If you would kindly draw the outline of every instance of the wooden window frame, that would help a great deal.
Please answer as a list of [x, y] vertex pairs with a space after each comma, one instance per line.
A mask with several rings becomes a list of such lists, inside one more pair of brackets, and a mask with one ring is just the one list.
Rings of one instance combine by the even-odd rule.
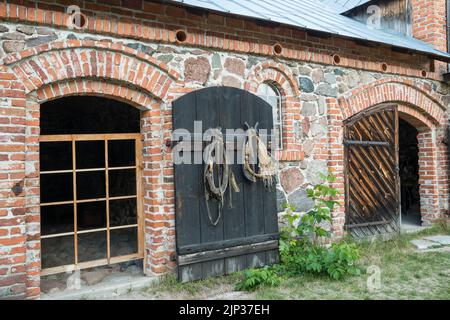
[[[273, 128], [278, 130], [277, 134], [278, 144], [275, 150], [283, 151], [285, 147], [285, 144], [283, 140], [284, 130], [284, 109], [283, 96], [281, 92], [276, 83], [269, 81], [265, 81], [260, 86], [264, 85], [269, 87], [273, 92], [274, 90], [275, 95], [262, 95], [257, 93], [255, 94], [266, 102], [272, 107], [273, 121]], [[272, 105], [269, 98], [276, 98], [276, 106]]]
[[[47, 239], [68, 236], [74, 236], [74, 263], [60, 266], [43, 269], [41, 271], [41, 276], [49, 275], [112, 264], [144, 258], [144, 248], [143, 205], [142, 176], [142, 138], [140, 133], [128, 133], [124, 134], [80, 134], [58, 135], [44, 135], [40, 136], [39, 142], [71, 142], [72, 150], [72, 169], [65, 170], [45, 171], [41, 171], [39, 175], [46, 175], [64, 173], [73, 173], [73, 200], [43, 203], [40, 203], [40, 207], [73, 204], [74, 221], [73, 232], [60, 233], [42, 236], [41, 239]], [[86, 234], [106, 231], [107, 238], [107, 258], [89, 261], [78, 263], [78, 234]], [[105, 147], [105, 166], [101, 168], [76, 169], [76, 141], [104, 141]], [[77, 204], [82, 203], [90, 203], [104, 201], [106, 204], [106, 227], [102, 228], [77, 231]], [[77, 200], [77, 172], [94, 172], [97, 171], [105, 171], [105, 197], [89, 199]], [[135, 166], [109, 167], [108, 162], [109, 157], [108, 149], [109, 141], [116, 140], [135, 140]], [[118, 230], [128, 228], [137, 228], [137, 238], [138, 252], [131, 254], [114, 257], [111, 257], [111, 250], [110, 235], [111, 230]], [[112, 197], [109, 196], [109, 172], [113, 171], [135, 169], [136, 171], [136, 195]], [[110, 201], [119, 200], [124, 199], [136, 199], [137, 219], [137, 224], [110, 227]]]

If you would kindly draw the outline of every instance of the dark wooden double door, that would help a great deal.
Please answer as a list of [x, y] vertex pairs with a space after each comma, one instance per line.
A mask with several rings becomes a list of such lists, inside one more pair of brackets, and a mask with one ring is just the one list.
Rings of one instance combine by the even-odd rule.
[[345, 155], [346, 228], [353, 236], [364, 237], [398, 232], [400, 227], [400, 194], [399, 171], [398, 142], [398, 111], [395, 105], [377, 107], [357, 115], [346, 122], [344, 135]]
[[[187, 163], [174, 164], [175, 172], [176, 220], [176, 241], [178, 273], [180, 281], [188, 281], [235, 272], [250, 267], [257, 267], [278, 262], [278, 230], [275, 187], [267, 188], [259, 181], [255, 183], [248, 181], [242, 173], [242, 165], [238, 163], [238, 155], [241, 151], [239, 142], [234, 152], [234, 163], [229, 167], [234, 173], [240, 191], [232, 193], [231, 204], [229, 197], [230, 189], [226, 192], [220, 220], [215, 227], [208, 218], [205, 197], [204, 174], [204, 164]], [[221, 128], [223, 133], [228, 129], [245, 129], [245, 122], [254, 127], [257, 122], [259, 129], [273, 129], [272, 107], [260, 98], [246, 91], [227, 87], [213, 87], [196, 91], [181, 97], [173, 103], [173, 118], [174, 130], [183, 129], [194, 133], [194, 121], [201, 121], [202, 133], [211, 128]], [[206, 143], [200, 148], [186, 149], [192, 162], [201, 155]], [[216, 218], [219, 213], [216, 200], [210, 200], [209, 203], [212, 217]]]

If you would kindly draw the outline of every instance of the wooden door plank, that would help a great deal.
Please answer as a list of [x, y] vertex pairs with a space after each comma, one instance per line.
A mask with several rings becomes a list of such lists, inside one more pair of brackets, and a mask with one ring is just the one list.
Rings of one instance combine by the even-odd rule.
[[[263, 202], [263, 187], [260, 180], [255, 183], [245, 180], [244, 188], [245, 190], [245, 200], [244, 205], [245, 209], [246, 229], [246, 235], [249, 236], [260, 234], [264, 232], [264, 225], [265, 221], [259, 218], [261, 209], [260, 206]], [[243, 97], [243, 108], [241, 108], [241, 118], [246, 120], [249, 125], [253, 127], [260, 122], [261, 111], [259, 108], [260, 104], [258, 104], [259, 99], [252, 95], [246, 94]], [[258, 267], [265, 264], [265, 254], [249, 254], [247, 257], [247, 267]]]
[[201, 262], [182, 266], [178, 266], [178, 275], [179, 281], [184, 282], [199, 280], [203, 279], [202, 267], [202, 263]]
[[[274, 233], [278, 231], [278, 217], [272, 213], [277, 212], [276, 201], [276, 182], [274, 182], [272, 186], [264, 186], [263, 183], [259, 182], [263, 201], [264, 229], [264, 233]], [[262, 129], [266, 129], [267, 136], [270, 136], [274, 127], [273, 122], [273, 110], [264, 102], [261, 99], [255, 98], [257, 107], [260, 115], [259, 128]], [[264, 258], [265, 264], [270, 264], [277, 263], [279, 255], [277, 250], [267, 250]], [[266, 141], [267, 146], [270, 141]]]
[[[243, 196], [243, 192], [234, 192], [230, 185], [227, 194], [226, 205], [224, 209], [224, 235], [225, 239], [241, 238], [245, 236], [245, 218], [242, 206], [244, 201]], [[240, 98], [240, 93], [235, 91], [233, 88], [224, 88], [219, 94], [221, 95], [220, 114], [220, 124], [224, 131], [227, 129], [235, 129], [236, 125], [242, 122], [240, 112], [241, 107]], [[241, 189], [244, 182], [241, 172], [241, 166], [237, 162], [237, 152], [233, 152], [233, 163], [230, 167], [230, 171], [234, 173], [238, 187]], [[231, 191], [232, 207], [230, 208], [229, 194]]]
[[[220, 123], [219, 104], [220, 96], [217, 90], [219, 88], [211, 88], [214, 90], [203, 90], [196, 95], [196, 101], [197, 119], [202, 121], [203, 130], [206, 131], [210, 128], [220, 128]], [[199, 170], [197, 179], [195, 181], [198, 185], [200, 201], [200, 216], [201, 242], [204, 243], [223, 240], [223, 216], [215, 227], [208, 218], [205, 198], [203, 174], [203, 164], [202, 166], [202, 170]], [[219, 201], [212, 199], [208, 202], [212, 218], [215, 219], [219, 214]], [[215, 182], [218, 186], [218, 175], [216, 169], [215, 174]]]
[[365, 166], [356, 162], [354, 157], [352, 164], [356, 164], [358, 168], [353, 171], [355, 177], [359, 181], [352, 184], [354, 190], [359, 190], [364, 197], [365, 201], [369, 201], [372, 206], [369, 208], [374, 208], [374, 211], [371, 212], [372, 218], [376, 220], [378, 215], [385, 215], [384, 213], [393, 210], [392, 205], [385, 197], [382, 193], [378, 186], [371, 181], [372, 176], [367, 172]]
[[[199, 198], [202, 192], [198, 188], [198, 183], [192, 183], [192, 181], [198, 182], [199, 170], [199, 165], [187, 164], [182, 163], [175, 166], [175, 191], [177, 215], [176, 218], [178, 222], [177, 227], [177, 245], [183, 244], [184, 245], [195, 244], [201, 242], [200, 232], [192, 232], [193, 227], [200, 225], [199, 208]], [[196, 99], [195, 95], [186, 95], [176, 102], [173, 108], [173, 120], [175, 128], [184, 128], [192, 132], [194, 129], [194, 122], [196, 119], [195, 107]], [[192, 154], [190, 154], [190, 161], [192, 161]]]
[[[201, 194], [198, 183], [191, 183], [198, 180], [200, 165], [182, 163], [174, 166], [175, 180], [176, 225], [176, 242], [177, 246], [195, 244], [201, 242], [200, 229], [200, 215], [199, 203]], [[174, 128], [186, 129], [190, 132], [194, 132], [194, 122], [196, 119], [196, 111], [195, 107], [196, 101], [196, 97], [194, 93], [191, 95], [186, 95], [173, 103], [173, 124]], [[201, 279], [202, 275], [201, 263], [178, 268], [178, 276], [181, 281], [187, 281]], [[188, 160], [192, 162], [193, 158], [193, 154], [189, 153]]]
[[[212, 199], [208, 201], [209, 208], [213, 221], [221, 215], [217, 226], [213, 225], [208, 216], [205, 198], [204, 174], [202, 165], [202, 170], [199, 170], [197, 181], [199, 190], [203, 190], [199, 193], [200, 199], [200, 218], [201, 242], [206, 243], [224, 240], [224, 216], [227, 205], [225, 201], [223, 208], [219, 210], [219, 201]], [[220, 102], [221, 98], [219, 88], [216, 87], [209, 90], [202, 90], [196, 93], [196, 119], [202, 121], [203, 130], [206, 131], [211, 128], [220, 128]], [[205, 262], [202, 263], [202, 274], [204, 278], [220, 275], [224, 273], [225, 263], [224, 259]], [[213, 178], [217, 186], [219, 183], [219, 176], [216, 170]]]
[[231, 247], [210, 251], [204, 251], [196, 253], [188, 254], [180, 257], [179, 261], [180, 265], [185, 265], [198, 262], [205, 261], [213, 261], [217, 259], [235, 256], [239, 256], [243, 255], [247, 253], [256, 252], [262, 252], [274, 249], [278, 247], [278, 240], [271, 240], [269, 241], [256, 243], [239, 246]]
[[358, 150], [352, 153], [354, 155], [352, 163], [357, 166], [359, 172], [359, 176], [361, 183], [361, 187], [366, 187], [370, 188], [368, 192], [369, 197], [376, 203], [381, 203], [379, 204], [387, 209], [396, 210], [388, 200], [384, 200], [389, 196], [392, 197], [391, 193], [386, 193], [384, 185], [389, 183], [388, 179], [383, 179], [383, 177], [377, 177], [375, 172], [371, 171], [368, 167], [368, 162], [366, 162], [358, 156]]
[[395, 191], [390, 183], [386, 183], [386, 181], [382, 179], [383, 173], [380, 169], [379, 164], [380, 166], [380, 162], [374, 160], [364, 148], [358, 148], [358, 152], [354, 152], [353, 154], [355, 157], [360, 163], [365, 162], [366, 166], [371, 169], [372, 172], [374, 172], [374, 179], [375, 179], [382, 190], [382, 191], [386, 193], [390, 193], [394, 194], [396, 192]]
[[[246, 234], [245, 227], [245, 213], [243, 209], [244, 204], [243, 177], [241, 167], [238, 163], [238, 154], [242, 151], [239, 147], [239, 140], [243, 140], [237, 138], [238, 149], [233, 152], [232, 157], [233, 163], [230, 168], [234, 175], [238, 187], [240, 191], [236, 193], [230, 184], [227, 193], [226, 205], [224, 209], [224, 239], [228, 239], [245, 238]], [[223, 130], [230, 129], [241, 129], [240, 124], [242, 123], [240, 110], [244, 107], [241, 103], [241, 93], [233, 88], [223, 88], [219, 94], [221, 95], [220, 112], [220, 123]], [[239, 271], [245, 269], [246, 263], [245, 254], [238, 256], [225, 258], [225, 273], [227, 274]], [[229, 205], [229, 196], [231, 192], [231, 209]]]

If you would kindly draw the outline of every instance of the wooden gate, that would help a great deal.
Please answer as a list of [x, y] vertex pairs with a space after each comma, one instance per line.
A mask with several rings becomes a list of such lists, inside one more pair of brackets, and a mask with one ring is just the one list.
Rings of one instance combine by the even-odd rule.
[[386, 233], [398, 232], [400, 221], [400, 205], [398, 153], [398, 118], [396, 106], [384, 106], [363, 112], [348, 120], [345, 125], [344, 142], [345, 147], [346, 213], [346, 228], [353, 235], [359, 237], [366, 237]]
[[[234, 152], [234, 164], [230, 166], [235, 175], [240, 191], [232, 194], [231, 207], [229, 203], [229, 190], [227, 190], [226, 199], [219, 222], [215, 227], [209, 220], [206, 207], [203, 174], [203, 164], [175, 164], [176, 229], [178, 276], [182, 282], [231, 273], [250, 267], [261, 266], [278, 262], [278, 230], [275, 187], [265, 188], [262, 182], [252, 183], [244, 178], [241, 165], [237, 164], [237, 152]], [[194, 133], [194, 121], [201, 121], [203, 133], [210, 128], [221, 128], [224, 135], [226, 129], [245, 129], [245, 122], [252, 126], [259, 122], [258, 129], [272, 129], [273, 123], [271, 106], [257, 96], [242, 90], [226, 87], [213, 87], [204, 89], [185, 95], [173, 103], [173, 117], [174, 129], [184, 129]], [[201, 156], [204, 145], [198, 149], [190, 148], [190, 157], [193, 162], [196, 154]], [[212, 201], [210, 206], [212, 215], [216, 217], [219, 209]], [[238, 153], [240, 146], [236, 143]]]

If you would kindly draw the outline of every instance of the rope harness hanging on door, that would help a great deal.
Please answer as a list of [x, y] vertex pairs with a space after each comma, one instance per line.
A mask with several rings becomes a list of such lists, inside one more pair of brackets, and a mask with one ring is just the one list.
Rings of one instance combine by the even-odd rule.
[[[254, 183], [259, 179], [263, 181], [265, 186], [268, 187], [272, 186], [275, 179], [276, 171], [276, 165], [273, 157], [268, 150], [267, 146], [262, 140], [257, 129], [258, 122], [253, 129], [246, 123], [247, 128], [243, 149], [242, 148], [244, 162], [243, 165], [243, 173], [246, 178]], [[257, 173], [255, 169], [257, 163], [259, 169]]]
[[[230, 169], [227, 157], [227, 152], [222, 134], [220, 129], [211, 129], [211, 143], [205, 147], [204, 152], [205, 161], [204, 174], [205, 196], [208, 217], [212, 225], [216, 226], [220, 221], [222, 214], [222, 209], [224, 205], [225, 194], [229, 184], [235, 192], [240, 192], [233, 173]], [[209, 203], [210, 197], [218, 201], [218, 214], [215, 220], [213, 217], [210, 210]], [[216, 186], [214, 179], [214, 166], [218, 166], [218, 185]], [[232, 195], [230, 190], [230, 208], [232, 203]]]
[[[205, 159], [204, 174], [205, 198], [208, 217], [213, 226], [217, 226], [222, 216], [222, 211], [225, 200], [225, 194], [230, 184], [234, 192], [240, 192], [234, 174], [230, 169], [227, 154], [227, 150], [221, 130], [217, 128], [211, 130], [211, 143], [206, 146], [204, 150], [204, 161]], [[255, 183], [258, 179], [263, 181], [266, 187], [272, 186], [276, 172], [275, 160], [270, 153], [266, 145], [260, 137], [257, 128], [258, 124], [253, 128], [246, 123], [248, 128], [245, 137], [242, 150], [243, 154], [243, 174], [250, 181]], [[218, 201], [218, 213], [215, 219], [212, 216], [209, 203], [210, 198]], [[218, 176], [218, 184], [217, 186], [214, 177], [215, 166], [219, 168], [217, 170]], [[230, 209], [232, 206], [232, 192], [230, 189], [229, 193]], [[258, 170], [255, 169], [257, 163]]]

